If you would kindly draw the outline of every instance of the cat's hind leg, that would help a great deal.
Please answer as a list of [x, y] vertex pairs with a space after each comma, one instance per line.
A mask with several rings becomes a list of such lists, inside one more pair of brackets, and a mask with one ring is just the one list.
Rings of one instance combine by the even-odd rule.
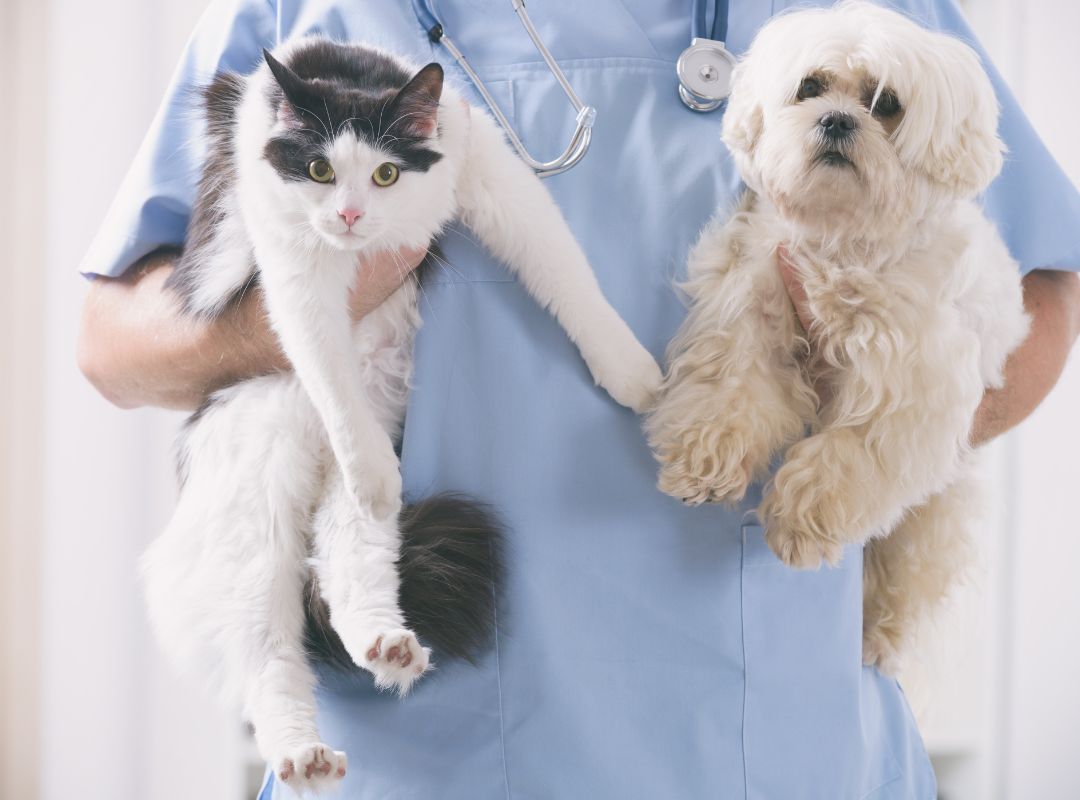
[[911, 511], [887, 537], [871, 539], [864, 550], [863, 662], [878, 667], [883, 673], [896, 674], [908, 654], [920, 624], [945, 598], [957, 579], [973, 561], [973, 545], [969, 534], [979, 516], [981, 490], [976, 478], [968, 474]]
[[373, 673], [377, 687], [394, 689], [403, 696], [430, 665], [430, 650], [421, 646], [415, 634], [408, 628], [399, 603], [399, 561], [401, 541], [397, 517], [380, 519], [353, 504], [335, 471], [329, 476], [327, 488], [315, 518], [314, 531], [314, 560], [320, 591], [329, 608], [330, 621], [354, 663]]
[[274, 610], [269, 616], [249, 621], [258, 626], [249, 664], [252, 675], [244, 703], [245, 717], [251, 721], [259, 750], [269, 762], [278, 779], [295, 790], [328, 788], [344, 777], [347, 765], [345, 753], [333, 749], [321, 741], [316, 725], [315, 678], [303, 648], [303, 587], [308, 573], [301, 560], [291, 564], [281, 563], [269, 583], [273, 585], [267, 598]]
[[151, 620], [162, 646], [199, 675], [231, 704], [241, 706], [245, 719], [252, 723], [258, 748], [283, 783], [299, 790], [333, 785], [345, 772], [345, 757], [321, 741], [316, 727], [315, 678], [304, 649], [304, 588], [311, 570], [307, 564], [310, 511], [321, 486], [326, 453], [325, 436], [303, 388], [293, 376], [266, 376], [220, 391], [189, 421], [180, 449], [182, 489], [178, 505], [166, 530], [152, 545], [143, 560], [143, 574]]

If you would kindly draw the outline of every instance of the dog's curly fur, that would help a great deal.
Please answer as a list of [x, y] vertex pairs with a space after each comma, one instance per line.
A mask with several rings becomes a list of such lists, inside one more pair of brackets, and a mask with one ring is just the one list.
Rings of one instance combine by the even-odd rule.
[[[941, 598], [968, 558], [968, 532], [978, 514], [969, 437], [971, 421], [985, 389], [1002, 385], [1005, 358], [1027, 334], [1019, 271], [995, 229], [972, 200], [1001, 169], [1003, 146], [996, 133], [998, 108], [991, 84], [972, 49], [954, 38], [926, 30], [897, 13], [861, 1], [778, 16], [762, 29], [736, 71], [722, 132], [749, 190], [736, 214], [710, 222], [689, 258], [689, 316], [672, 344], [663, 394], [646, 425], [660, 465], [660, 489], [689, 503], [739, 501], [753, 480], [766, 476], [772, 455], [787, 448], [759, 509], [769, 545], [783, 562], [804, 569], [838, 561], [845, 544], [870, 541], [865, 555], [864, 661], [894, 672], [921, 616]], [[814, 324], [803, 332], [776, 266], [781, 245], [805, 289]]]

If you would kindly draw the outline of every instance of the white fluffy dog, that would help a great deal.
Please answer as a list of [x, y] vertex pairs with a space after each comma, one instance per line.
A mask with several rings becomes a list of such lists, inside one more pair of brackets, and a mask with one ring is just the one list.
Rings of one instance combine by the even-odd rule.
[[[778, 16], [763, 28], [738, 66], [723, 123], [723, 137], [750, 191], [735, 215], [709, 223], [689, 258], [689, 316], [672, 345], [663, 395], [646, 426], [660, 463], [660, 489], [689, 503], [738, 501], [780, 448], [788, 448], [758, 510], [770, 548], [787, 564], [805, 569], [838, 561], [843, 544], [870, 540], [865, 554], [864, 661], [894, 671], [922, 613], [943, 597], [951, 579], [966, 562], [970, 528], [979, 508], [968, 441], [972, 420], [985, 388], [1002, 385], [1004, 360], [1027, 332], [1018, 266], [973, 199], [1001, 169], [1003, 145], [996, 135], [998, 108], [992, 87], [974, 51], [954, 38], [923, 29], [902, 15], [867, 3], [855, 2]], [[800, 326], [776, 265], [782, 246], [805, 289], [814, 324], [808, 333]]]

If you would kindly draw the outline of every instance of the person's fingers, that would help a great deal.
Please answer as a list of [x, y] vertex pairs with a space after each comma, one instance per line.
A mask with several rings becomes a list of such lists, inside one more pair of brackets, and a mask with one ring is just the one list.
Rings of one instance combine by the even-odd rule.
[[427, 248], [403, 248], [396, 251], [383, 251], [361, 258], [357, 270], [357, 280], [351, 292], [349, 301], [351, 313], [354, 319], [359, 319], [385, 301], [408, 277], [423, 261], [427, 253]]
[[804, 331], [809, 331], [813, 322], [813, 318], [811, 314], [805, 289], [788, 258], [788, 254], [785, 246], [781, 245], [777, 251], [777, 259], [781, 277], [784, 285]]

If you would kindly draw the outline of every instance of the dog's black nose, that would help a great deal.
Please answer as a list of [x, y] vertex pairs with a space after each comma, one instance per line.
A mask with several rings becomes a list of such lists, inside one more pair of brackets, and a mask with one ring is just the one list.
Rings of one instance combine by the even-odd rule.
[[828, 112], [819, 119], [819, 124], [825, 137], [830, 140], [836, 141], [850, 136], [856, 127], [856, 120], [852, 115], [840, 112]]

